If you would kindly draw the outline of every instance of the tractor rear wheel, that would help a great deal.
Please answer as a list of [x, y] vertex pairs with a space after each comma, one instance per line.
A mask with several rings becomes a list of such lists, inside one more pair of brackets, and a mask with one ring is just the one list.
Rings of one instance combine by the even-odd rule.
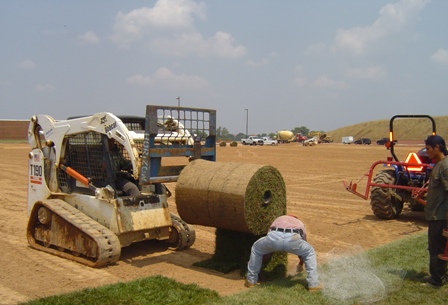
[[[370, 196], [371, 198], [371, 208], [375, 216], [381, 219], [388, 219], [388, 220], [397, 218], [401, 212], [403, 207], [403, 202], [394, 196], [393, 197], [394, 189], [391, 187], [380, 187], [376, 186], [372, 188]], [[395, 171], [391, 170], [385, 170], [378, 172], [373, 181], [378, 184], [387, 184], [392, 186], [395, 184], [396, 176]]]

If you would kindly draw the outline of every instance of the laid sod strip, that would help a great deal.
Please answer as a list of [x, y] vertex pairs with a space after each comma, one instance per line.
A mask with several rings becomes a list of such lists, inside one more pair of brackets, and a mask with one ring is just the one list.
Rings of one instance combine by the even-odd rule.
[[71, 293], [57, 296], [52, 296], [28, 302], [24, 304], [31, 305], [47, 305], [51, 304], [58, 305], [66, 304], [75, 305], [82, 305], [86, 304], [93, 305], [141, 305], [145, 304], [184, 305], [189, 305], [208, 304], [213, 301], [219, 300], [220, 298], [217, 292], [201, 288], [194, 284], [182, 284], [162, 276], [154, 276], [140, 279], [126, 283], [113, 284], [91, 289], [85, 289], [81, 291]]
[[[242, 277], [246, 276], [247, 268], [247, 263], [249, 259], [252, 245], [261, 236], [256, 236], [248, 233], [244, 233], [221, 229], [216, 229], [216, 241], [215, 252], [211, 259], [195, 263], [192, 265], [227, 273], [235, 270], [239, 270]], [[260, 280], [267, 281], [284, 277], [286, 276], [287, 266], [287, 252], [276, 252], [271, 255], [264, 258], [260, 275]]]

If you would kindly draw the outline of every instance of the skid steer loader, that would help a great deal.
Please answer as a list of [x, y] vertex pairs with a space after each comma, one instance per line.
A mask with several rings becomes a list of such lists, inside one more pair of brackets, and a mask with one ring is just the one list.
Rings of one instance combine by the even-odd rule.
[[[119, 116], [106, 112], [56, 121], [48, 115], [35, 115], [30, 120], [28, 138], [31, 149], [29, 156], [28, 211], [27, 239], [31, 247], [93, 267], [98, 267], [114, 263], [120, 258], [121, 248], [136, 242], [155, 239], [167, 242], [170, 249], [179, 250], [190, 247], [196, 241], [194, 228], [169, 211], [167, 199], [171, 194], [166, 184], [176, 181], [182, 169], [190, 160], [199, 158], [211, 161], [216, 160], [216, 111], [207, 109], [147, 105], [145, 117]], [[117, 170], [110, 147], [110, 141], [129, 165], [128, 171]], [[138, 186], [139, 195], [131, 196], [118, 187], [121, 178]], [[172, 162], [161, 162], [166, 158]]]

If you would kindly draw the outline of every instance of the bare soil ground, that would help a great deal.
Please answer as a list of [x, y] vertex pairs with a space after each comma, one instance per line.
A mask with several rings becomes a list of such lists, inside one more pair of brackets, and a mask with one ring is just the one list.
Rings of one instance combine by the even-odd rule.
[[[195, 283], [199, 286], [217, 291], [221, 295], [235, 294], [244, 290], [243, 281], [238, 273], [223, 274], [191, 266], [195, 262], [210, 258], [214, 251], [215, 228], [195, 226], [197, 236], [195, 244], [188, 250], [177, 252], [168, 251], [164, 244], [152, 241], [136, 244], [122, 249], [121, 258], [116, 264], [98, 269], [93, 269], [74, 262], [31, 249], [26, 241], [27, 207], [28, 144], [0, 144], [0, 238], [3, 245], [0, 252], [0, 304], [14, 304], [33, 299], [118, 282], [123, 282], [159, 274], [183, 283]], [[359, 246], [367, 250], [426, 230], [426, 225], [421, 212], [411, 212], [408, 208], [404, 209], [398, 220], [383, 221], [373, 217], [369, 202], [349, 193], [344, 189], [342, 181], [352, 180], [357, 181], [365, 174], [374, 161], [385, 160], [389, 153], [383, 146], [373, 145], [369, 146], [334, 144], [321, 144], [310, 148], [295, 143], [264, 147], [257, 146], [217, 147], [217, 161], [265, 164], [274, 166], [280, 171], [286, 183], [288, 212], [298, 215], [307, 227], [310, 243], [315, 247], [319, 263], [324, 263], [328, 258], [328, 254], [333, 248], [341, 249]], [[416, 151], [421, 147], [396, 147], [396, 154], [404, 159], [407, 152]], [[293, 274], [298, 259], [290, 255], [288, 271]], [[176, 213], [174, 196], [169, 199], [172, 211]], [[359, 188], [362, 192], [366, 179], [360, 182]], [[169, 188], [173, 193], [176, 187], [172, 183]]]

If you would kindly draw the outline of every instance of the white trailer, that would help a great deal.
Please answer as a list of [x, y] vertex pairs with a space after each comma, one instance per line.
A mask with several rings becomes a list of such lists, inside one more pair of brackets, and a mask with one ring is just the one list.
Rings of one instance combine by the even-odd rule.
[[354, 142], [353, 136], [346, 136], [342, 137], [342, 144], [350, 144]]

